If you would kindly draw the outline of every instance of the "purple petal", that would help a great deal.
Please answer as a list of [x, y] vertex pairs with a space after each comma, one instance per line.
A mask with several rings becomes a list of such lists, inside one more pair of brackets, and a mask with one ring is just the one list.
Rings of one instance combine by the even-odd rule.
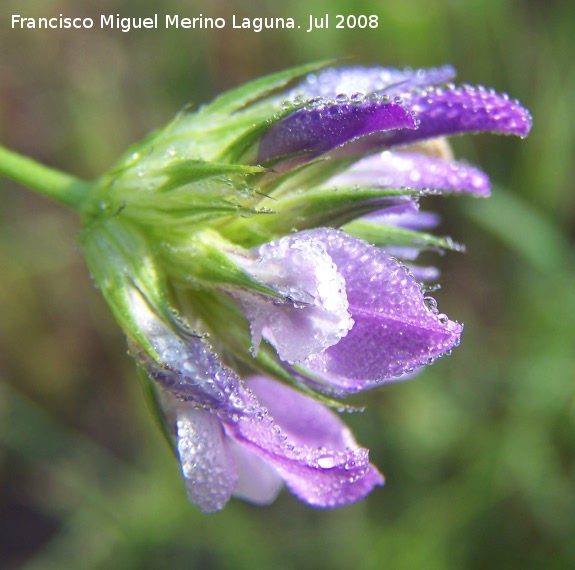
[[335, 387], [352, 392], [359, 391], [372, 383], [399, 377], [424, 365], [458, 345], [462, 329], [461, 325], [436, 312], [435, 308], [428, 308], [420, 287], [405, 267], [382, 251], [336, 230], [322, 228], [306, 232], [322, 242], [345, 279], [350, 311], [355, 322], [354, 328], [339, 343], [307, 361], [306, 366], [311, 372], [324, 378]]
[[332, 413], [319, 403], [286, 386], [266, 378], [251, 379], [248, 384], [269, 411], [269, 415], [256, 420], [244, 418], [237, 422], [226, 422], [227, 434], [239, 444], [247, 447], [272, 466], [284, 480], [291, 491], [308, 504], [319, 507], [335, 507], [361, 499], [371, 491], [374, 486], [383, 484], [383, 478], [375, 468], [369, 464], [368, 450], [358, 447], [347, 427]]
[[299, 446], [306, 446], [311, 449], [328, 448], [334, 451], [343, 451], [348, 448], [357, 446], [349, 429], [336, 414], [317, 401], [291, 388], [265, 377], [254, 377], [246, 380], [246, 384], [255, 394], [261, 404], [266, 407], [276, 422], [292, 442]]
[[440, 276], [440, 271], [436, 267], [430, 266], [421, 266], [407, 264], [407, 265], [414, 279], [419, 283], [430, 283], [437, 282]]
[[375, 223], [380, 223], [402, 228], [413, 230], [426, 230], [436, 227], [440, 221], [439, 215], [433, 212], [422, 211], [416, 210], [412, 212], [401, 212], [387, 211], [391, 209], [386, 210], [382, 210], [365, 216], [364, 219], [368, 220]]
[[380, 248], [388, 255], [401, 260], [408, 261], [413, 261], [417, 259], [421, 253], [421, 249], [415, 247], [403, 246], [397, 246], [387, 245]]
[[397, 104], [366, 100], [356, 104], [348, 102], [339, 104], [321, 105], [297, 110], [275, 124], [263, 135], [259, 146], [258, 163], [264, 163], [273, 159], [304, 153], [320, 154], [354, 140], [372, 133], [397, 129], [416, 129], [416, 123], [411, 113], [402, 106]]
[[418, 154], [385, 151], [361, 160], [346, 172], [330, 180], [330, 184], [341, 185], [358, 185], [382, 188], [398, 188], [407, 187], [417, 189], [433, 188], [451, 192], [467, 192], [482, 196], [488, 196], [490, 192], [489, 178], [483, 172], [478, 169], [456, 161], [449, 161]]
[[130, 350], [152, 378], [177, 399], [190, 402], [199, 407], [218, 410], [220, 414], [234, 415], [254, 408], [253, 398], [245, 391], [238, 376], [229, 368], [221, 363], [206, 341], [197, 335], [183, 329], [169, 326], [154, 313], [138, 291], [134, 290], [132, 295], [131, 304], [134, 318], [156, 352], [163, 365], [159, 364], [136, 343], [129, 341]]
[[392, 217], [394, 216], [401, 217], [405, 215], [417, 215], [419, 211], [419, 207], [418, 203], [415, 199], [408, 197], [409, 199], [402, 203], [386, 207], [371, 213], [364, 216], [367, 219], [377, 218], [381, 216], [385, 218], [388, 215]]
[[188, 496], [191, 502], [199, 506], [202, 511], [209, 513], [221, 510], [229, 500], [235, 488], [238, 477], [234, 459], [228, 447], [221, 424], [217, 417], [206, 410], [196, 409], [188, 404], [179, 402], [177, 406], [176, 434], [177, 450]]
[[405, 97], [404, 102], [408, 108], [416, 113], [420, 122], [416, 131], [403, 130], [387, 134], [380, 139], [387, 147], [410, 144], [414, 142], [435, 137], [477, 132], [491, 132], [510, 135], [526, 136], [531, 128], [531, 117], [529, 112], [518, 103], [510, 100], [506, 95], [499, 95], [483, 88], [464, 87], [444, 90], [438, 89], [433, 92], [413, 94]]
[[447, 82], [455, 76], [455, 71], [449, 64], [438, 68], [413, 70], [409, 69], [399, 70], [391, 68], [373, 67], [360, 67], [329, 68], [319, 72], [308, 75], [306, 79], [287, 95], [288, 99], [303, 97], [311, 98], [315, 97], [332, 98], [342, 94], [351, 95], [356, 93], [367, 94], [384, 92], [390, 95], [396, 95], [415, 87], [422, 87]]

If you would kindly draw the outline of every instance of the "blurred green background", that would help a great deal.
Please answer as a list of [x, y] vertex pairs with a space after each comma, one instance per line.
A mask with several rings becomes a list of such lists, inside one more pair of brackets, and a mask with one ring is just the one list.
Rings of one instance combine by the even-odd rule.
[[[187, 503], [177, 467], [149, 412], [121, 334], [88, 277], [87, 269], [74, 244], [80, 226], [74, 214], [9, 182], [0, 180], [0, 569], [420, 569], [562, 569], [575, 568], [575, 189], [574, 185], [575, 3], [569, 1], [469, 0], [425, 1], [323, 0], [276, 3], [268, 1], [103, 0], [97, 3], [66, 0], [4, 0], [0, 7], [0, 141], [7, 146], [82, 177], [91, 178], [104, 171], [127, 145], [169, 120], [186, 102], [202, 103], [224, 89], [272, 71], [318, 59], [349, 56], [351, 63], [420, 67], [452, 63], [459, 71], [458, 81], [489, 85], [519, 98], [534, 113], [534, 130], [526, 141], [485, 135], [454, 140], [456, 153], [483, 167], [493, 177], [494, 195], [488, 202], [468, 198], [428, 199], [423, 206], [443, 213], [441, 232], [467, 244], [468, 252], [432, 259], [441, 266], [443, 289], [436, 294], [442, 311], [467, 324], [461, 347], [411, 382], [388, 385], [352, 401], [368, 405], [366, 413], [345, 417], [388, 481], [362, 503], [334, 511], [318, 511], [304, 506], [286, 492], [270, 508], [257, 508], [235, 500], [220, 514], [206, 516]], [[129, 33], [106, 30], [10, 30], [10, 16], [98, 15], [146, 16], [154, 13], [187, 16], [290, 16], [307, 22], [310, 14], [378, 14], [378, 30], [269, 31], [136, 30]]]

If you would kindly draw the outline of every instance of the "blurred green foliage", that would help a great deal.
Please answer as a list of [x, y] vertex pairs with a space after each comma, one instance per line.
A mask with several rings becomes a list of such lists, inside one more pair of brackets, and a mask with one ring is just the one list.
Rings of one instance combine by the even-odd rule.
[[[451, 253], [440, 260], [443, 288], [437, 295], [442, 310], [467, 324], [461, 348], [412, 381], [383, 387], [353, 401], [368, 405], [367, 412], [346, 418], [387, 477], [387, 485], [362, 503], [334, 511], [315, 511], [284, 493], [272, 507], [261, 509], [234, 500], [222, 513], [206, 517], [187, 503], [176, 465], [149, 413], [123, 338], [89, 279], [73, 240], [80, 226], [72, 213], [1, 180], [0, 203], [0, 567], [8, 569], [382, 569], [562, 569], [575, 567], [575, 270], [573, 250], [575, 197], [573, 167], [575, 132], [571, 109], [575, 84], [575, 3], [558, 0], [464, 0], [383, 2], [374, 0], [296, 0], [284, 3], [213, 0], [203, 5], [193, 0], [73, 2], [69, 0], [4, 0], [0, 7], [0, 140], [7, 146], [82, 177], [91, 178], [106, 169], [127, 145], [168, 120], [183, 104], [204, 102], [225, 88], [284, 67], [320, 59], [349, 56], [352, 63], [418, 67], [452, 63], [459, 71], [459, 81], [489, 85], [518, 97], [535, 115], [534, 131], [526, 141], [484, 136], [454, 141], [457, 153], [482, 166], [495, 181], [495, 195], [488, 202], [469, 199], [430, 200], [423, 205], [443, 212], [443, 232], [468, 245], [468, 254]], [[146, 16], [155, 13], [188, 16], [291, 16], [307, 24], [310, 14], [379, 14], [378, 30], [277, 30], [258, 33], [230, 30], [10, 30], [10, 15]]]

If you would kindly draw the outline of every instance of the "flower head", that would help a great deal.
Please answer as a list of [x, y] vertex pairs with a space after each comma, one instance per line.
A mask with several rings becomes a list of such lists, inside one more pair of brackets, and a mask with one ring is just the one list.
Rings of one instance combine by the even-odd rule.
[[[430, 193], [459, 192], [486, 197], [490, 181], [479, 169], [453, 160], [443, 136], [484, 131], [525, 136], [530, 128], [530, 114], [517, 103], [486, 89], [446, 85], [454, 74], [451, 66], [421, 71], [362, 68], [318, 70], [311, 65], [260, 80], [223, 95], [195, 112], [184, 111], [172, 123], [130, 150], [114, 169], [101, 178], [89, 208], [82, 242], [93, 276], [128, 337], [130, 349], [164, 419], [167, 433], [178, 455], [190, 500], [208, 513], [222, 508], [233, 494], [261, 504], [272, 501], [283, 483], [307, 504], [329, 508], [359, 500], [384, 480], [331, 408], [344, 406], [335, 399], [398, 378], [405, 378], [458, 345], [463, 326], [440, 313], [420, 283], [438, 277], [435, 269], [416, 266], [418, 254], [425, 248], [460, 249], [453, 241], [424, 232], [438, 221], [433, 215], [419, 212], [418, 198]], [[278, 91], [295, 80], [295, 88], [278, 95]]]

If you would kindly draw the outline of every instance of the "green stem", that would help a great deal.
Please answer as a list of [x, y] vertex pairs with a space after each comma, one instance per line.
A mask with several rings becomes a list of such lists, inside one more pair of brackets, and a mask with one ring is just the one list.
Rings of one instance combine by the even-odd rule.
[[43, 165], [29, 158], [20, 155], [0, 146], [0, 174], [70, 207], [80, 212], [84, 203], [90, 192], [91, 184], [60, 171]]

